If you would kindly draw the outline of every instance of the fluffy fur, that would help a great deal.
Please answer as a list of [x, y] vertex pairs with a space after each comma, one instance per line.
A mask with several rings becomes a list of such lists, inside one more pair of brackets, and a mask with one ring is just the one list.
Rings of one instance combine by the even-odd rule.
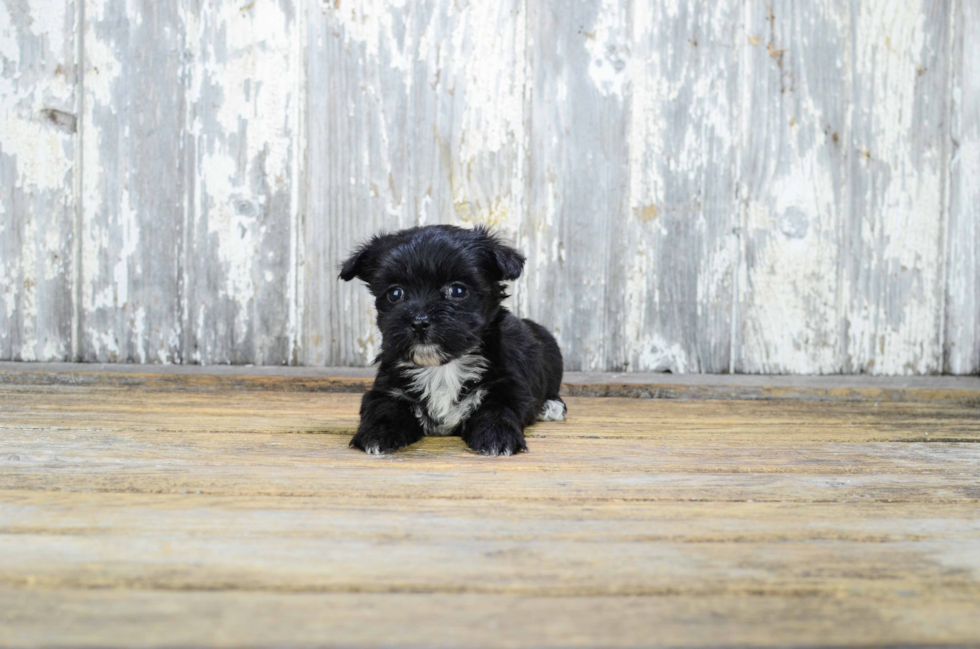
[[375, 297], [382, 342], [376, 383], [362, 400], [360, 425], [350, 445], [371, 454], [387, 453], [416, 442], [426, 435], [459, 435], [476, 452], [488, 455], [508, 455], [527, 450], [523, 429], [538, 420], [553, 421], [564, 419], [567, 409], [558, 394], [562, 376], [562, 357], [556, 341], [543, 327], [529, 320], [521, 320], [500, 305], [506, 295], [504, 282], [520, 277], [525, 258], [484, 228], [468, 230], [442, 225], [415, 228], [376, 236], [357, 249], [343, 265], [339, 276], [346, 282], [359, 277]]

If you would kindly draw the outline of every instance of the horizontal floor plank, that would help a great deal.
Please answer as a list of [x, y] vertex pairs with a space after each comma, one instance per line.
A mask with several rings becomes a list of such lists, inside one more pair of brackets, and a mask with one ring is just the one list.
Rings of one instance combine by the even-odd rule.
[[897, 646], [974, 644], [980, 633], [980, 606], [975, 599], [954, 596], [877, 599], [805, 596], [683, 596], [559, 598], [454, 594], [280, 594], [245, 592], [186, 593], [103, 590], [47, 590], [0, 588], [0, 643], [9, 646], [281, 646], [370, 646], [398, 644], [404, 646], [709, 646], [892, 645]]
[[980, 594], [980, 523], [973, 509], [956, 504], [900, 509], [896, 504], [816, 505], [801, 507], [760, 503], [725, 504], [697, 503], [604, 507], [598, 521], [588, 508], [552, 503], [366, 501], [338, 498], [294, 499], [286, 509], [275, 499], [89, 494], [23, 494], [0, 492], [0, 585], [57, 588], [123, 588], [170, 590], [267, 590], [283, 592], [399, 592], [520, 594], [530, 596], [712, 595], [742, 594], [887, 597], [900, 587], [908, 596]]
[[[648, 438], [667, 440], [720, 439], [755, 443], [774, 436], [787, 441], [980, 441], [980, 407], [916, 403], [839, 403], [830, 408], [820, 403], [807, 402], [699, 401], [695, 402], [569, 397], [569, 417], [565, 422], [541, 423], [528, 430], [531, 437], [558, 436]], [[359, 394], [268, 393], [260, 395], [235, 392], [185, 392], [74, 387], [5, 387], [0, 388], [0, 431], [9, 428], [96, 430], [132, 430], [150, 432], [270, 432], [351, 434], [357, 427]]]
[[255, 495], [345, 495], [384, 498], [714, 500], [820, 501], [879, 500], [980, 501], [979, 446], [975, 444], [768, 445], [763, 449], [748, 449], [726, 444], [710, 444], [658, 447], [648, 442], [579, 440], [556, 438], [533, 440], [532, 452], [503, 461], [470, 453], [458, 438], [427, 439], [403, 452], [379, 458], [348, 449], [346, 438], [330, 435], [318, 436], [246, 434], [168, 434], [149, 439], [137, 433], [98, 433], [5, 431], [0, 440], [0, 489], [70, 490]]

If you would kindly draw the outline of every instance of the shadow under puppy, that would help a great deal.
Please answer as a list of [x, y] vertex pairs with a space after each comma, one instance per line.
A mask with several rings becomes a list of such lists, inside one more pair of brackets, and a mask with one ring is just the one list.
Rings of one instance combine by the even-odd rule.
[[377, 323], [383, 335], [377, 377], [371, 390], [364, 395], [360, 411], [360, 425], [349, 446], [374, 454], [386, 453], [419, 441], [425, 435], [459, 435], [471, 449], [486, 455], [508, 455], [527, 450], [523, 429], [537, 420], [563, 420], [568, 409], [558, 395], [563, 371], [561, 352], [554, 338], [541, 325], [516, 317], [500, 304], [506, 296], [504, 281], [518, 279], [524, 267], [524, 257], [481, 226], [471, 230], [437, 224], [378, 235], [357, 249], [343, 265], [340, 275], [342, 280], [363, 279], [376, 299]]

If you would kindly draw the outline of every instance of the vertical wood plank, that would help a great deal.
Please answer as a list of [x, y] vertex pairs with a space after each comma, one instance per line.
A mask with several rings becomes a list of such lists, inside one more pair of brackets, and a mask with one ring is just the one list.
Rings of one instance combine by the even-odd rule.
[[941, 334], [945, 292], [943, 284], [945, 258], [943, 228], [944, 185], [948, 165], [946, 139], [948, 41], [948, 3], [869, 0], [852, 5], [853, 44], [852, 115], [848, 171], [851, 211], [845, 224], [843, 282], [845, 313], [846, 372], [885, 374], [933, 373], [942, 370]]
[[47, 361], [70, 360], [71, 349], [72, 236], [75, 202], [73, 189], [76, 121], [75, 1], [52, 1], [0, 1], [0, 207], [0, 360]]
[[841, 226], [847, 215], [846, 171], [850, 26], [848, 2], [838, 0], [814, 3], [759, 0], [745, 4], [745, 31], [739, 46], [746, 62], [741, 95], [742, 109], [740, 175], [743, 220], [735, 369], [747, 373], [831, 373], [841, 371], [842, 359], [839, 275]]
[[185, 125], [184, 56], [184, 26], [177, 0], [85, 0], [85, 87], [83, 123], [83, 212], [80, 321], [82, 359], [86, 361], [177, 362], [181, 360], [181, 315], [178, 291], [179, 260], [183, 225], [185, 177], [182, 145]]
[[729, 370], [732, 305], [737, 249], [736, 173], [739, 43], [741, 32], [741, 2], [730, 0], [709, 5], [693, 0], [670, 5], [654, 0], [632, 0], [632, 102], [628, 142], [630, 149], [630, 199], [628, 212], [609, 214], [612, 250], [606, 306], [612, 316], [607, 336], [616, 349], [604, 369], [685, 372], [720, 372]]
[[408, 73], [415, 34], [410, 5], [387, 6], [382, 2], [329, 2], [321, 0], [310, 9], [308, 116], [309, 148], [309, 200], [305, 223], [304, 277], [306, 290], [302, 357], [305, 364], [369, 365], [380, 341], [373, 325], [372, 303], [364, 287], [341, 283], [337, 278], [339, 263], [356, 244], [380, 230], [402, 228], [415, 220], [409, 204], [410, 150], [410, 115], [409, 96], [412, 80]]
[[302, 363], [369, 365], [378, 351], [380, 337], [374, 325], [373, 300], [361, 284], [344, 284], [337, 279], [337, 266], [359, 242], [380, 231], [433, 223], [490, 223], [512, 237], [518, 232], [522, 208], [524, 12], [521, 0], [498, 3], [406, 2], [323, 0], [311, 8], [309, 27], [309, 187], [304, 239], [304, 310]]
[[611, 247], [612, 222], [625, 218], [629, 207], [629, 146], [628, 142], [631, 68], [629, 0], [605, 0], [595, 3], [570, 3], [558, 0], [529, 0], [528, 66], [533, 86], [528, 110], [529, 140], [527, 183], [527, 211], [521, 237], [528, 257], [526, 285], [528, 297], [521, 301], [522, 312], [555, 333], [561, 345], [567, 370], [598, 370], [622, 364], [624, 343], [612, 344], [609, 335], [619, 327], [623, 312], [609, 309], [608, 276], [621, 242]]
[[188, 171], [186, 197], [188, 223], [183, 251], [182, 324], [185, 362], [282, 364], [291, 362], [295, 332], [290, 330], [290, 309], [296, 262], [293, 240], [296, 209], [293, 192], [295, 158], [300, 146], [296, 120], [301, 68], [300, 52], [293, 42], [306, 36], [297, 29], [297, 6], [290, 0], [210, 3], [195, 0], [187, 3], [183, 15], [187, 33], [187, 127]]
[[954, 1], [955, 12], [951, 27], [955, 36], [952, 48], [951, 137], [948, 239], [948, 266], [945, 310], [945, 371], [954, 374], [968, 374], [980, 372], [980, 40], [976, 36], [980, 31], [980, 5], [970, 0]]

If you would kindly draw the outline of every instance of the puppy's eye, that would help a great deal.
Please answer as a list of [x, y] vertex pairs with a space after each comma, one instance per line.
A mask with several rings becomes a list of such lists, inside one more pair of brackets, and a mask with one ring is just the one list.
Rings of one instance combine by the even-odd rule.
[[387, 290], [387, 296], [388, 300], [392, 303], [396, 303], [403, 299], [404, 295], [403, 289], [399, 287], [393, 287]]
[[453, 299], [462, 299], [466, 297], [468, 293], [467, 288], [463, 285], [458, 283], [450, 285], [447, 292], [449, 297]]

